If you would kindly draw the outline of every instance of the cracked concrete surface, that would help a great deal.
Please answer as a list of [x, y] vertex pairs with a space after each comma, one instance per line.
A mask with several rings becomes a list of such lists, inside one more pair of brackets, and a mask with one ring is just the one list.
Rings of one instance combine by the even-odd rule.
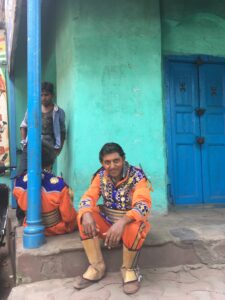
[[104, 279], [84, 290], [78, 291], [73, 288], [73, 278], [61, 279], [55, 279], [17, 286], [12, 290], [8, 300], [57, 300], [65, 299], [68, 300], [123, 300], [127, 299], [152, 300], [225, 300], [225, 265], [218, 265], [210, 268], [204, 265], [197, 265], [192, 266], [179, 266], [171, 268], [162, 268], [146, 269], [141, 273], [144, 275], [141, 288], [136, 295], [129, 296], [125, 295], [122, 290], [120, 273], [108, 273]]

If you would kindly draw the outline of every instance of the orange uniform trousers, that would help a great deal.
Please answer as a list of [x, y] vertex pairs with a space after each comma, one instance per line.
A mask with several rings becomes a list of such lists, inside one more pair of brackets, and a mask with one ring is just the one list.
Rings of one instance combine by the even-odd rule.
[[[141, 249], [141, 248], [150, 229], [150, 224], [146, 221], [135, 221], [134, 219], [134, 221], [126, 225], [122, 237], [123, 244], [130, 250], [136, 251]], [[102, 235], [108, 231], [108, 229], [113, 225], [108, 222], [101, 216], [99, 212], [94, 210], [93, 212], [92, 210], [92, 215], [96, 223], [96, 226], [99, 232], [99, 237], [104, 240], [106, 236]], [[80, 234], [80, 236], [82, 240], [89, 239], [89, 237], [88, 236], [84, 234], [84, 231], [81, 222], [81, 218], [78, 213], [78, 226]]]

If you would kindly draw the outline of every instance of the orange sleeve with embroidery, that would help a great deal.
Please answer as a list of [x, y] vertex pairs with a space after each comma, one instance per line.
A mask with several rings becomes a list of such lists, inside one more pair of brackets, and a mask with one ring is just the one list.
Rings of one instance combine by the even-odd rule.
[[93, 209], [93, 208], [97, 207], [97, 202], [100, 196], [100, 177], [98, 173], [94, 178], [89, 188], [88, 189], [81, 198], [80, 204], [79, 207], [79, 215], [81, 218], [83, 214], [87, 212], [91, 212]]
[[13, 192], [13, 194], [15, 198], [17, 201], [18, 206], [22, 209], [20, 210], [26, 211], [27, 209], [27, 190], [25, 190], [21, 188], [18, 187], [14, 187]]
[[136, 184], [132, 192], [132, 209], [128, 211], [126, 215], [130, 218], [135, 220], [138, 221], [146, 221], [149, 215], [149, 211], [151, 207], [151, 200], [149, 184], [145, 177]]
[[60, 196], [61, 200], [59, 207], [60, 215], [61, 213], [62, 221], [63, 221], [67, 223], [72, 221], [76, 219], [77, 215], [77, 214], [73, 206], [72, 200], [70, 195], [69, 193], [69, 189], [66, 185], [66, 187], [64, 187], [62, 191]]

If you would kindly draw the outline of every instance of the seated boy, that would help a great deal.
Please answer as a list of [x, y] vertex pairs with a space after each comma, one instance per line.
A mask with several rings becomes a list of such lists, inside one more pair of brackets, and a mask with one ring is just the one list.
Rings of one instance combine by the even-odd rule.
[[[42, 221], [45, 228], [45, 235], [48, 236], [73, 232], [77, 228], [77, 224], [76, 220], [77, 214], [73, 206], [73, 192], [67, 185], [64, 181], [63, 178], [54, 176], [51, 171], [52, 166], [56, 157], [56, 155], [48, 145], [42, 143], [42, 184], [41, 189], [42, 211]], [[26, 172], [16, 178], [13, 193], [14, 196], [17, 201], [19, 208], [26, 213], [27, 209], [27, 186], [28, 176]], [[24, 219], [23, 225], [26, 226], [26, 216]]]

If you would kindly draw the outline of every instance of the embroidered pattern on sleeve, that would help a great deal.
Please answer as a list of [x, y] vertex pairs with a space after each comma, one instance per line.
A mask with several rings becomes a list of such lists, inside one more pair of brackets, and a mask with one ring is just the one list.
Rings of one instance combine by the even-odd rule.
[[141, 202], [137, 202], [133, 208], [131, 209], [134, 211], [136, 211], [143, 216], [145, 216], [149, 213], [149, 209], [147, 205], [145, 204], [147, 203]]
[[87, 208], [91, 207], [91, 200], [87, 198], [88, 199], [81, 199], [79, 206], [79, 209]]

